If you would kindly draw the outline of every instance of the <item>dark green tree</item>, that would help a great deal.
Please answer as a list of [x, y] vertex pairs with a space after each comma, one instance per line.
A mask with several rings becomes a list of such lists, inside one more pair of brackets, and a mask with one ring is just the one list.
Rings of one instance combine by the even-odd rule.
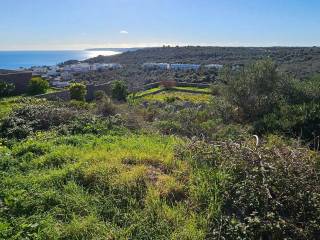
[[126, 83], [123, 81], [114, 81], [112, 87], [112, 98], [113, 98], [119, 101], [126, 101], [126, 99], [128, 95], [128, 89]]
[[265, 114], [270, 113], [281, 97], [281, 93], [285, 83], [285, 78], [279, 74], [275, 63], [268, 59], [259, 61], [239, 71], [233, 71], [229, 68], [223, 72], [222, 80], [226, 83], [225, 88], [225, 95], [228, 101], [238, 109], [240, 116], [248, 120], [254, 120], [261, 117]]
[[28, 94], [33, 95], [41, 94], [45, 93], [49, 87], [49, 82], [40, 77], [34, 77], [30, 80], [29, 85]]
[[73, 100], [81, 101], [85, 101], [86, 93], [87, 95], [87, 90], [85, 85], [80, 83], [75, 83], [71, 85], [69, 89], [70, 93], [70, 98]]

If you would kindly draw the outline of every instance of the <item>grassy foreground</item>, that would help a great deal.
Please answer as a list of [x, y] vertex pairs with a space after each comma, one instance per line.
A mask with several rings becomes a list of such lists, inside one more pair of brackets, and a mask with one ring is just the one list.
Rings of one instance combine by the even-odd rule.
[[183, 141], [179, 138], [154, 135], [131, 134], [123, 136], [111, 135], [99, 137], [91, 135], [60, 137], [44, 134], [39, 135], [15, 146], [10, 150], [4, 147], [0, 147], [1, 188], [0, 195], [7, 207], [1, 214], [0, 223], [1, 237], [5, 238], [10, 236], [14, 239], [154, 239], [155, 235], [159, 239], [203, 239], [205, 235], [207, 212], [197, 213], [191, 211], [197, 201], [185, 201], [189, 190], [191, 194], [199, 187], [199, 182], [188, 182], [189, 178], [193, 176], [191, 165], [174, 157], [174, 148]]

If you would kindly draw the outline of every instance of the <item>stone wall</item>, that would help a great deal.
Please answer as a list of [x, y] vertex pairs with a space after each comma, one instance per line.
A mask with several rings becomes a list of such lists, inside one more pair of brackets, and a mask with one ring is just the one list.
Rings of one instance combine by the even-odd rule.
[[176, 86], [179, 87], [193, 87], [202, 88], [206, 88], [210, 87], [210, 84], [204, 83], [193, 83], [181, 82], [177, 82]]
[[96, 85], [87, 85], [87, 93], [86, 100], [89, 101], [93, 100], [95, 96], [95, 92], [100, 91], [104, 91], [107, 95], [111, 95], [111, 91], [112, 87], [111, 88], [112, 83], [110, 82], [108, 82], [108, 83]]
[[17, 94], [22, 94], [27, 92], [29, 83], [32, 77], [32, 73], [30, 72], [25, 72], [9, 71], [6, 73], [3, 71], [1, 71], [0, 74], [0, 81], [1, 81], [15, 85], [15, 89], [14, 93]]
[[70, 94], [69, 90], [62, 90], [64, 91], [55, 92], [51, 93], [41, 94], [34, 97], [40, 98], [44, 98], [48, 100], [57, 101], [55, 100], [69, 101], [70, 99]]

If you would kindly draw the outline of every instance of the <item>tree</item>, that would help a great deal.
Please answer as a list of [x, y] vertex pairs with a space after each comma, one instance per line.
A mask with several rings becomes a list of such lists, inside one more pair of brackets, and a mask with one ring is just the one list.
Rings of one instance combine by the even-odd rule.
[[28, 94], [33, 95], [41, 94], [45, 93], [49, 87], [49, 82], [40, 77], [34, 77], [30, 80], [29, 85]]
[[81, 101], [85, 101], [86, 93], [87, 95], [87, 90], [85, 85], [80, 83], [75, 83], [71, 85], [69, 89], [70, 93], [70, 98], [74, 100]]
[[281, 97], [281, 93], [285, 83], [285, 78], [278, 73], [275, 63], [268, 59], [268, 60], [259, 61], [239, 71], [234, 72], [230, 69], [225, 70], [221, 79], [226, 83], [225, 87], [227, 100], [232, 104], [236, 106], [241, 116], [249, 120], [255, 120], [272, 111], [273, 107], [277, 104]]
[[122, 81], [115, 81], [112, 86], [112, 98], [113, 98], [119, 101], [126, 101], [126, 100], [128, 93], [128, 89], [126, 83]]
[[0, 81], [0, 98], [10, 96], [13, 92], [15, 88], [14, 84], [12, 84]]

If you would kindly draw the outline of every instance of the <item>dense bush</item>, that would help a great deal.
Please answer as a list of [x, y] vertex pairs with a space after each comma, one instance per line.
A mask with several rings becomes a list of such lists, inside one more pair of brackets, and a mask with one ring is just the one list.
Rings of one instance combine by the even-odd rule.
[[30, 95], [34, 95], [41, 94], [45, 93], [49, 87], [49, 83], [45, 80], [40, 77], [34, 77], [30, 80], [28, 92]]
[[285, 134], [289, 136], [302, 139], [307, 142], [312, 142], [312, 146], [318, 148], [320, 136], [320, 120], [319, 116], [320, 106], [320, 77], [317, 76], [301, 81], [285, 76], [279, 74], [274, 63], [269, 60], [264, 60], [256, 63], [239, 71], [225, 70], [223, 74], [223, 84], [219, 84], [223, 90], [223, 96], [227, 101], [230, 106], [227, 108], [220, 108], [223, 106], [227, 107], [227, 104], [216, 104], [216, 109], [222, 109], [218, 115], [227, 121], [246, 122], [253, 123], [254, 129], [256, 133], [261, 134], [276, 133]]
[[12, 84], [0, 81], [0, 98], [6, 97], [11, 95], [14, 91], [15, 88], [14, 84]]
[[318, 141], [320, 134], [320, 120], [319, 116], [320, 112], [320, 77], [315, 77], [311, 79], [303, 81], [292, 80], [282, 92], [283, 99], [277, 102], [277, 106], [275, 106], [271, 112], [259, 119], [254, 123], [255, 131], [262, 134], [271, 133], [275, 133], [286, 134], [292, 137], [299, 138], [308, 142], [312, 141], [312, 146], [317, 148], [320, 144], [313, 141]]
[[122, 81], [114, 81], [112, 87], [112, 98], [113, 98], [119, 101], [126, 101], [127, 95], [128, 97], [128, 92], [127, 85]]
[[79, 112], [73, 109], [66, 107], [60, 106], [56, 106], [52, 104], [44, 102], [45, 103], [41, 103], [33, 105], [26, 105], [13, 111], [9, 116], [4, 119], [0, 125], [0, 136], [8, 138], [12, 138], [21, 139], [26, 137], [36, 131], [44, 130], [48, 130], [56, 126], [69, 122], [78, 116]]
[[[319, 155], [306, 149], [291, 147], [279, 137], [270, 136], [266, 142], [257, 147], [247, 140], [240, 143], [230, 142], [217, 142], [213, 145], [208, 144], [201, 141], [191, 141], [183, 148], [176, 149], [178, 157], [191, 161], [198, 171], [202, 169], [202, 175], [197, 176], [197, 180], [201, 177], [212, 181], [203, 191], [203, 195], [200, 195], [202, 185], [198, 185], [196, 192], [198, 200], [202, 199], [201, 205], [209, 215], [208, 231], [206, 239], [318, 239], [320, 231], [320, 185], [318, 181], [320, 172], [319, 165]], [[215, 210], [210, 216], [210, 206]], [[206, 171], [209, 175], [203, 175]], [[213, 195], [210, 195], [211, 190]]]
[[105, 117], [111, 115], [115, 114], [116, 108], [112, 101], [109, 97], [105, 96], [100, 99], [100, 100], [96, 102], [97, 108], [97, 114]]
[[271, 112], [273, 108], [281, 98], [280, 93], [281, 87], [282, 89], [283, 78], [277, 71], [276, 65], [270, 60], [262, 60], [264, 61], [259, 61], [247, 67], [240, 71], [233, 71], [229, 70], [224, 73], [222, 78], [225, 83], [226, 81], [225, 91], [225, 95], [229, 102], [237, 107], [239, 112], [239, 118], [243, 117], [245, 119], [254, 120], [259, 118], [265, 114]]
[[80, 83], [75, 83], [71, 85], [69, 89], [70, 93], [70, 98], [73, 100], [81, 101], [85, 101], [86, 99], [87, 90], [85, 85]]
[[318, 182], [319, 173], [319, 159], [317, 155], [307, 150], [291, 148], [291, 147], [274, 137], [268, 144], [257, 149], [251, 149], [248, 147], [233, 147], [229, 150], [223, 152], [231, 175], [231, 180], [226, 186], [226, 191], [224, 195], [224, 203], [222, 208], [223, 216], [216, 227], [212, 231], [214, 236], [223, 235], [230, 239], [238, 237], [249, 239], [317, 239], [320, 232], [320, 212], [319, 208], [320, 198], [320, 186]]

